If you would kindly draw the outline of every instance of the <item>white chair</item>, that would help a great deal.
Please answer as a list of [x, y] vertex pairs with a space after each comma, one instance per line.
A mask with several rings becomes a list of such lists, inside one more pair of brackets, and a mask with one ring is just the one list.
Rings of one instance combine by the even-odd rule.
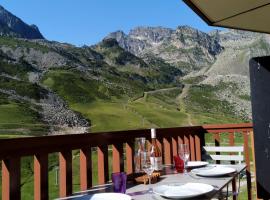
[[[208, 155], [209, 156], [210, 156], [212, 160], [216, 162], [217, 161], [224, 162], [227, 164], [237, 164], [235, 163], [242, 164], [244, 161], [244, 155], [243, 157], [244, 147], [242, 146], [206, 146], [202, 147], [204, 148]], [[240, 174], [239, 181], [238, 191], [237, 193], [236, 181], [237, 180], [233, 179], [232, 184], [232, 191], [233, 199], [237, 199], [236, 198], [239, 192], [240, 184], [240, 179], [241, 175]]]
[[[242, 146], [204, 146], [205, 151], [208, 153], [212, 160], [217, 161], [222, 161], [227, 163], [230, 162], [236, 162], [240, 165], [243, 161], [244, 163], [244, 155], [243, 157], [244, 147]], [[220, 155], [215, 153], [221, 153]], [[225, 152], [225, 156], [224, 154]], [[214, 153], [216, 154], [213, 154]]]

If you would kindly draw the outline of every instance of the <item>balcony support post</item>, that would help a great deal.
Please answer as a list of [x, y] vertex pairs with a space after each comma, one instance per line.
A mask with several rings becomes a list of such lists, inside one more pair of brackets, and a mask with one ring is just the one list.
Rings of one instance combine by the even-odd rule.
[[80, 149], [80, 189], [83, 191], [88, 189], [92, 187], [92, 156], [91, 147], [87, 147]]
[[21, 168], [20, 170], [20, 158], [18, 157], [12, 157], [14, 158], [2, 160], [2, 200], [12, 200], [14, 199], [19, 200], [21, 199], [20, 186]]
[[37, 200], [44, 200], [49, 199], [48, 192], [48, 155], [46, 154], [37, 154], [39, 155], [34, 155], [34, 199]]
[[127, 142], [126, 145], [126, 166], [127, 174], [132, 174], [134, 170], [134, 152], [135, 154], [134, 149], [134, 141], [130, 142]]
[[195, 151], [196, 155], [196, 159], [197, 161], [201, 161], [202, 151], [202, 142], [199, 135], [197, 133], [195, 136], [195, 149], [196, 153]]
[[108, 146], [106, 145], [101, 145], [97, 147], [98, 151], [98, 183], [101, 184], [105, 184], [108, 180], [108, 174], [109, 176], [108, 169]]
[[122, 143], [114, 144], [112, 145], [113, 153], [113, 172], [122, 172], [124, 171], [124, 167], [123, 152], [123, 147]]
[[172, 160], [171, 147], [171, 142], [167, 139], [169, 138], [163, 138], [163, 144], [164, 148], [163, 152], [164, 156], [164, 164], [172, 164]]
[[61, 197], [65, 197], [72, 194], [72, 152], [70, 151], [64, 151], [59, 153], [59, 167], [60, 171], [59, 176], [60, 176], [59, 180], [60, 182], [59, 187], [60, 185], [59, 192], [59, 196]]
[[174, 156], [178, 155], [178, 151], [177, 138], [173, 137], [172, 138], [172, 156]]
[[244, 137], [244, 147], [245, 157], [245, 161], [247, 165], [246, 169], [247, 185], [248, 196], [248, 200], [251, 200], [252, 198], [252, 190], [251, 192], [252, 188], [251, 179], [250, 164], [249, 147], [249, 133], [248, 131], [244, 131], [243, 133]]
[[189, 137], [190, 141], [190, 145], [189, 143], [190, 149], [190, 159], [191, 161], [195, 161], [196, 160], [195, 153], [195, 148], [194, 144], [195, 146], [195, 141], [193, 133], [192, 135], [191, 133]]

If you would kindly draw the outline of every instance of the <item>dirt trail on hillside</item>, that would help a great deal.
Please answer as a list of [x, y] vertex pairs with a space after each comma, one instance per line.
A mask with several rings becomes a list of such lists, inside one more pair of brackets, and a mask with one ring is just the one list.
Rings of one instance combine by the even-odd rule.
[[170, 91], [172, 90], [179, 89], [180, 91], [181, 87], [172, 87], [170, 88], [165, 88], [151, 91], [143, 92], [143, 95], [137, 98], [132, 100], [132, 102], [137, 101], [138, 101], [142, 100], [146, 98], [148, 94], [153, 94], [157, 93]]
[[192, 120], [190, 119], [192, 119], [191, 115], [187, 112], [186, 107], [184, 101], [184, 100], [187, 96], [190, 88], [191, 86], [191, 84], [185, 84], [181, 94], [176, 98], [176, 99], [179, 104], [179, 106], [180, 110], [184, 112], [187, 116], [188, 125], [191, 126], [193, 126]]
[[[188, 96], [189, 90], [192, 85], [193, 84], [185, 84], [183, 88], [181, 93], [176, 97], [176, 101], [179, 106], [180, 110], [187, 115], [187, 121], [189, 126], [193, 126], [191, 114], [188, 113], [186, 109], [185, 102], [184, 104], [184, 99]], [[152, 94], [169, 91], [171, 90], [180, 89], [179, 87], [174, 87], [170, 88], [167, 88], [161, 89], [145, 92], [144, 91], [143, 96], [137, 98], [132, 101], [132, 102], [137, 101], [143, 100], [148, 97], [147, 96], [148, 94]], [[142, 115], [139, 117], [145, 118]], [[153, 124], [153, 123], [148, 120], [149, 122]], [[138, 115], [137, 111], [136, 114]]]

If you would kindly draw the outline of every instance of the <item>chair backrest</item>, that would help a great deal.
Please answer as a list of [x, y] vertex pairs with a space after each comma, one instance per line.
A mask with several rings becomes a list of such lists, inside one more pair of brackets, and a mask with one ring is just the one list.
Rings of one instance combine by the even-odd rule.
[[[234, 161], [239, 163], [240, 165], [244, 160], [244, 156], [241, 154], [245, 151], [244, 150], [243, 146], [204, 146], [204, 148], [209, 154], [209, 155], [213, 160], [218, 161]], [[220, 155], [215, 153], [224, 153]], [[214, 153], [216, 154], [211, 154]], [[224, 154], [225, 152], [225, 156]], [[237, 152], [237, 156], [236, 154]]]

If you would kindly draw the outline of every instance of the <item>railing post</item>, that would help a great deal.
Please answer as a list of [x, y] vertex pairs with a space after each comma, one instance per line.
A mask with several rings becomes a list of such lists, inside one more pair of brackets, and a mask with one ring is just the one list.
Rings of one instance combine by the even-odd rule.
[[[234, 136], [234, 132], [230, 131], [228, 136], [229, 138], [229, 144], [230, 146], [234, 146], [235, 145]], [[236, 180], [235, 177], [232, 181], [232, 190], [234, 194], [235, 194], [237, 190]], [[233, 200], [236, 200], [237, 198], [237, 196], [235, 195], [233, 195]], [[235, 161], [231, 161], [231, 164], [235, 164]], [[231, 156], [233, 153], [230, 153]], [[240, 188], [240, 185], [239, 186]]]
[[172, 137], [172, 156], [178, 155], [178, 150], [177, 139], [178, 138]]
[[202, 151], [202, 144], [201, 146], [202, 142], [199, 135], [197, 133], [195, 136], [195, 144], [196, 158], [197, 161], [201, 161]]
[[180, 136], [178, 136], [178, 147], [179, 149], [179, 145], [184, 143], [184, 141], [182, 137]]
[[164, 165], [165, 161], [165, 156], [163, 152], [163, 151], [165, 147], [163, 144], [162, 140], [161, 139], [157, 139], [157, 145], [160, 150], [162, 153], [162, 161]]
[[72, 152], [70, 151], [59, 152], [59, 171], [60, 169], [59, 177], [60, 175], [59, 182], [60, 180], [59, 187], [60, 185], [59, 192], [59, 196], [61, 197], [65, 197], [72, 194]]
[[37, 200], [45, 200], [49, 199], [48, 190], [48, 154], [36, 154], [38, 155], [34, 155], [34, 199]]
[[12, 157], [14, 158], [2, 160], [2, 200], [20, 200], [21, 198], [20, 185], [21, 175], [20, 162], [20, 158], [18, 157]]
[[88, 189], [92, 187], [92, 162], [91, 147], [87, 147], [80, 149], [80, 189], [83, 191]]
[[113, 164], [113, 172], [122, 172], [124, 171], [124, 167], [123, 152], [123, 147], [122, 143], [120, 144], [114, 144], [112, 145], [113, 153], [113, 162], [112, 160]]
[[[215, 146], [220, 146], [220, 133], [216, 133], [214, 134]], [[216, 164], [220, 164], [220, 161], [218, 160], [217, 159]], [[216, 155], [220, 155], [220, 152], [216, 152]]]
[[126, 168], [127, 174], [132, 174], [134, 170], [134, 152], [135, 154], [134, 149], [134, 143], [133, 141], [131, 142], [127, 142], [126, 145]]
[[252, 191], [251, 178], [250, 165], [249, 148], [249, 133], [247, 131], [243, 132], [244, 134], [244, 145], [245, 159], [247, 166], [246, 170], [247, 182], [248, 199], [249, 200], [253, 199], [252, 198], [252, 193], [251, 189]]
[[98, 183], [100, 184], [104, 184], [108, 181], [108, 177], [109, 173], [108, 172], [108, 146], [106, 145], [101, 145], [97, 147], [98, 151]]
[[172, 160], [171, 149], [171, 144], [168, 140], [167, 138], [163, 138], [163, 144], [164, 148], [163, 152], [164, 156], [164, 164], [172, 164]]
[[195, 148], [194, 144], [195, 140], [194, 139], [194, 135], [190, 134], [189, 138], [190, 140], [190, 145], [189, 143], [190, 149], [190, 159], [191, 161], [195, 161], [196, 157], [195, 159]]
[[257, 199], [257, 184], [256, 169], [256, 161], [255, 154], [254, 139], [254, 132], [252, 131], [249, 132], [250, 136], [251, 146], [252, 150], [253, 166], [254, 176], [255, 180], [254, 182], [255, 186], [254, 184], [255, 188], [254, 186], [256, 193], [256, 198], [254, 199]]

